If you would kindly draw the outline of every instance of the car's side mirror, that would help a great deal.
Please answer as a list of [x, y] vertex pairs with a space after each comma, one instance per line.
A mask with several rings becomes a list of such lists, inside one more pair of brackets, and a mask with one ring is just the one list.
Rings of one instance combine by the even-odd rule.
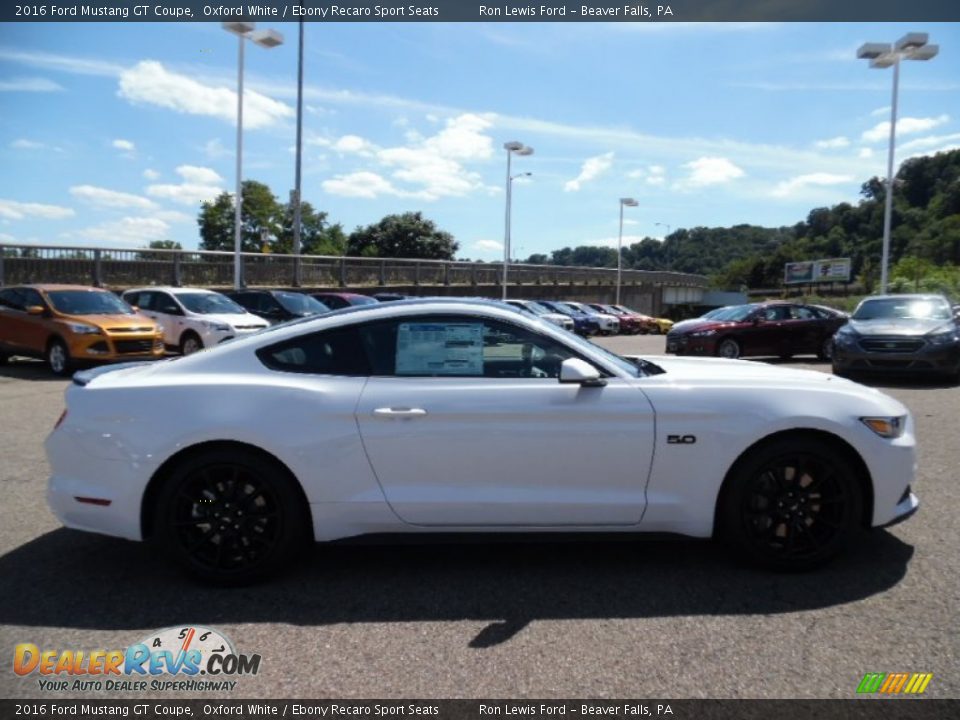
[[563, 361], [560, 368], [559, 382], [566, 384], [578, 384], [585, 387], [601, 387], [606, 385], [606, 380], [601, 377], [599, 371], [592, 365], [578, 358], [570, 358]]
[[34, 305], [32, 306], [27, 306], [25, 309], [28, 315], [35, 316], [39, 316], [43, 315], [45, 311], [45, 307], [39, 306]]

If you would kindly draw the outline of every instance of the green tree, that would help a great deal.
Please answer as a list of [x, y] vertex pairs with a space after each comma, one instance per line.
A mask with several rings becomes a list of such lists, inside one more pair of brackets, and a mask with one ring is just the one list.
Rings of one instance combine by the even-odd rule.
[[424, 218], [420, 212], [408, 212], [398, 215], [388, 215], [375, 224], [356, 228], [348, 238], [346, 254], [352, 256], [437, 259], [452, 260], [460, 246], [450, 233], [438, 229], [433, 221]]
[[[151, 241], [146, 248], [152, 249], [165, 250], [183, 250], [182, 245], [178, 242], [167, 239], [165, 240], [157, 240]], [[137, 254], [138, 259], [145, 260], [158, 260], [162, 261], [172, 259], [170, 253], [159, 253], [141, 252]]]
[[[340, 223], [330, 225], [327, 221], [327, 213], [316, 211], [310, 203], [304, 201], [301, 205], [301, 253], [309, 255], [323, 255], [338, 256], [343, 255], [347, 245], [347, 238]], [[293, 253], [294, 207], [289, 203], [283, 207], [282, 227], [279, 235], [270, 248], [274, 253]]]
[[[241, 249], [245, 252], [262, 252], [264, 248], [264, 237], [275, 238], [281, 233], [284, 209], [267, 185], [248, 179], [242, 185], [241, 232]], [[201, 250], [233, 250], [235, 226], [234, 218], [235, 206], [232, 196], [224, 191], [213, 202], [203, 202], [198, 220], [201, 238], [200, 246]]]

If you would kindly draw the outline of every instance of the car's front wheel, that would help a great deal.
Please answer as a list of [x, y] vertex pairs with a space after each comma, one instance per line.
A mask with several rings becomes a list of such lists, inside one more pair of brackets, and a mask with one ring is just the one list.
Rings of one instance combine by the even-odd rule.
[[202, 341], [198, 335], [191, 331], [187, 331], [182, 337], [180, 343], [180, 351], [183, 356], [190, 355], [203, 349], [204, 346]]
[[719, 509], [719, 528], [721, 536], [740, 556], [765, 567], [780, 570], [807, 570], [823, 564], [841, 552], [860, 526], [863, 503], [856, 470], [844, 454], [830, 444], [814, 438], [791, 438], [787, 437], [753, 450], [733, 469], [722, 494]]
[[831, 360], [833, 355], [833, 340], [831, 335], [823, 340], [817, 354], [818, 359], [825, 361]]
[[46, 353], [46, 360], [52, 372], [57, 375], [62, 377], [69, 376], [72, 372], [72, 361], [66, 344], [58, 338], [54, 338], [49, 342]]
[[188, 574], [205, 581], [227, 585], [245, 584], [260, 579], [281, 569], [295, 556], [308, 536], [308, 511], [295, 480], [282, 466], [257, 452], [241, 448], [214, 449], [194, 456], [178, 464], [168, 476], [160, 491], [155, 514], [155, 536], [163, 548]]
[[722, 340], [717, 347], [717, 356], [728, 359], [736, 359], [740, 357], [741, 351], [739, 343], [735, 339], [727, 338]]

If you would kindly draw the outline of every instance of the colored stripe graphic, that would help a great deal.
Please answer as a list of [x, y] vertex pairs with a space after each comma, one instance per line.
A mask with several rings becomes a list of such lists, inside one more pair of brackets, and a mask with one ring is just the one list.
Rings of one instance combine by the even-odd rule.
[[886, 694], [923, 694], [933, 677], [933, 673], [866, 673], [857, 688], [856, 693], [863, 694], [881, 693]]

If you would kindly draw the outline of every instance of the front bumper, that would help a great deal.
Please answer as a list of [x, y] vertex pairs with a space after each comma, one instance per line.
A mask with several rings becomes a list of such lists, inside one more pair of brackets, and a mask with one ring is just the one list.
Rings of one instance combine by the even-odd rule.
[[919, 500], [915, 494], [908, 487], [904, 498], [895, 506], [893, 518], [878, 526], [880, 528], [887, 528], [896, 525], [905, 521], [912, 517], [919, 509]]
[[716, 336], [698, 337], [694, 337], [687, 335], [673, 335], [667, 334], [666, 339], [666, 352], [670, 354], [685, 355], [714, 356], [716, 353]]
[[[863, 348], [859, 341], [841, 344], [834, 341], [833, 363], [835, 368], [841, 371], [856, 372], [953, 375], [960, 372], [960, 344], [953, 344], [934, 346], [926, 342], [920, 347], [911, 351], [886, 351]], [[883, 339], [872, 339], [875, 345], [884, 343]], [[890, 340], [891, 345], [896, 341]]]
[[69, 346], [70, 356], [76, 360], [109, 361], [162, 358], [164, 354], [164, 345], [162, 336], [127, 333], [121, 334], [77, 335], [70, 339]]

